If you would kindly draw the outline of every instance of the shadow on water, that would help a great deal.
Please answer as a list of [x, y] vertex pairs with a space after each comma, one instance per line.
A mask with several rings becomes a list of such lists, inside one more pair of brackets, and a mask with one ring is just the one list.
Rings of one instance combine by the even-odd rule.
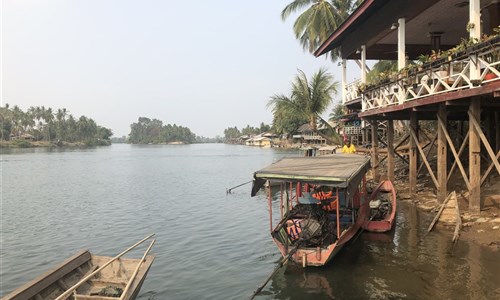
[[384, 234], [364, 233], [352, 243], [348, 244], [326, 267], [304, 269], [296, 265], [290, 265], [275, 276], [270, 284], [261, 295], [261, 299], [435, 299], [500, 299], [500, 258], [498, 254], [486, 248], [464, 241], [459, 241], [452, 254], [451, 232], [442, 230], [426, 235], [426, 227], [432, 216], [417, 211], [413, 205], [406, 203], [400, 203], [396, 225], [391, 232]]

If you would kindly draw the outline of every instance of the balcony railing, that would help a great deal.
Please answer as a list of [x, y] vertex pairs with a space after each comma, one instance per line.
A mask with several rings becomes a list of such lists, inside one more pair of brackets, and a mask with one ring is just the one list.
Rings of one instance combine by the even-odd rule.
[[[398, 78], [360, 92], [359, 90], [360, 82], [356, 81], [346, 86], [346, 102], [354, 100], [350, 98], [357, 96], [362, 98], [362, 110], [364, 111], [399, 104], [418, 99], [444, 93], [477, 87], [481, 84], [500, 80], [500, 39], [497, 38], [492, 41], [475, 45], [451, 57], [443, 58], [428, 65], [419, 70], [414, 70], [405, 74], [400, 74]], [[478, 63], [480, 72], [478, 79], [473, 80], [470, 75], [470, 70]], [[356, 90], [358, 94], [354, 92]]]

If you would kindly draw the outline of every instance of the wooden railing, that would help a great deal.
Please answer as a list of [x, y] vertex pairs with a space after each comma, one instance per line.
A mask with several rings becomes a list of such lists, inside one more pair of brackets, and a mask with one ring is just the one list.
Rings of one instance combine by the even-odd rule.
[[[451, 57], [441, 59], [425, 66], [421, 69], [402, 75], [398, 78], [375, 87], [368, 88], [361, 93], [363, 111], [399, 104], [418, 99], [452, 91], [474, 88], [486, 83], [500, 80], [500, 42], [497, 38], [495, 42], [479, 44]], [[478, 63], [480, 70], [479, 78], [473, 79], [470, 75], [470, 69]], [[358, 90], [359, 82], [358, 81], [347, 86], [352, 90]], [[353, 86], [356, 82], [357, 86]]]

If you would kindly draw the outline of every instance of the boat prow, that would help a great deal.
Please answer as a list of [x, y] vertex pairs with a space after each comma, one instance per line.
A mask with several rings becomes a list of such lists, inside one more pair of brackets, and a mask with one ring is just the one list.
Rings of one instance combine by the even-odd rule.
[[[101, 271], [81, 285], [76, 290], [68, 299], [85, 300], [135, 299], [137, 296], [155, 257], [154, 255], [148, 255], [140, 265], [141, 259], [132, 259], [118, 258]], [[51, 300], [56, 299], [81, 280], [114, 258], [110, 257], [93, 255], [87, 250], [82, 250], [69, 258], [53, 269], [47, 272], [30, 282], [29, 282], [2, 298], [2, 300]], [[126, 289], [127, 284], [129, 284], [126, 295], [121, 299], [121, 295]], [[136, 267], [140, 264], [136, 272]]]
[[396, 196], [396, 191], [391, 181], [385, 180], [378, 184], [371, 194], [369, 203], [370, 209], [370, 214], [369, 219], [362, 226], [364, 230], [371, 232], [386, 232], [392, 229], [395, 219], [397, 205]]

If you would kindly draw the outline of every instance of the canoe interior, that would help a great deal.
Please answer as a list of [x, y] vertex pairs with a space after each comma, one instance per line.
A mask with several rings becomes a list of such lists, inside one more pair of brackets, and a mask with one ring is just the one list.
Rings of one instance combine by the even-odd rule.
[[[56, 298], [69, 288], [113, 258], [111, 257], [93, 255], [87, 250], [83, 250], [74, 255], [55, 268], [49, 271], [32, 281], [22, 286], [1, 300], [52, 300]], [[95, 300], [118, 299], [125, 288], [134, 271], [139, 263], [140, 259], [129, 259], [119, 258], [113, 262], [97, 274], [81, 285], [76, 291], [76, 295], [71, 296], [67, 299], [84, 300]], [[134, 299], [137, 295], [144, 279], [155, 257], [151, 255], [147, 257], [145, 262], [142, 265], [125, 299]]]

